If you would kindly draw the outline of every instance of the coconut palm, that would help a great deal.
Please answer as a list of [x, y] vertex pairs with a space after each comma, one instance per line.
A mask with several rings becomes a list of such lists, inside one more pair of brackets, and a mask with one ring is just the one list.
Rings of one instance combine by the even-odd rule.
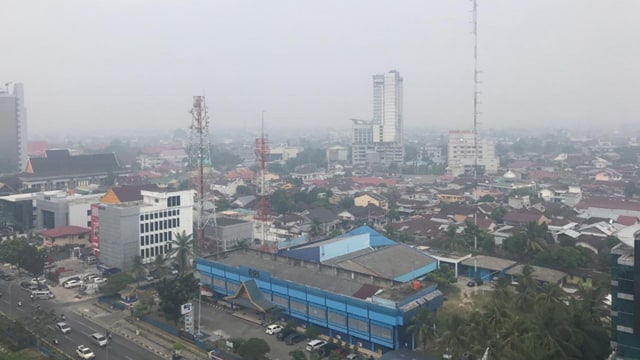
[[409, 332], [422, 344], [423, 350], [426, 351], [429, 340], [433, 340], [435, 337], [435, 312], [427, 309], [422, 309], [412, 317], [412, 324], [407, 327], [408, 332]]
[[164, 277], [167, 273], [166, 265], [167, 259], [167, 257], [162, 254], [160, 254], [155, 257], [152, 268], [152, 272], [155, 277], [160, 278]]
[[195, 242], [192, 234], [188, 234], [183, 229], [182, 233], [175, 233], [174, 238], [171, 243], [172, 244], [172, 248], [169, 254], [176, 257], [178, 261], [179, 269], [180, 273], [183, 274], [188, 264], [188, 257], [194, 254], [194, 246]]
[[142, 259], [139, 255], [135, 255], [133, 259], [132, 265], [130, 270], [132, 275], [136, 280], [137, 282], [138, 287], [139, 285], [141, 275], [144, 270], [144, 265], [142, 261]]
[[527, 253], [534, 254], [539, 252], [545, 249], [547, 244], [546, 245], [545, 235], [547, 231], [547, 227], [546, 224], [539, 225], [538, 223], [534, 222], [529, 222], [526, 226], [525, 236], [526, 242], [526, 246], [525, 250]]
[[537, 304], [548, 305], [552, 303], [557, 303], [561, 302], [566, 299], [566, 293], [556, 284], [549, 283], [545, 283], [541, 290], [537, 295], [535, 300]]
[[459, 250], [463, 248], [462, 241], [458, 235], [457, 231], [458, 227], [454, 225], [450, 224], [445, 231], [446, 240], [449, 246], [450, 250], [455, 251], [455, 250]]
[[443, 348], [449, 348], [454, 358], [459, 357], [469, 345], [469, 339], [467, 329], [468, 322], [467, 318], [458, 312], [453, 313], [449, 313], [447, 317], [441, 322], [439, 328], [442, 332], [439, 331], [439, 341]]

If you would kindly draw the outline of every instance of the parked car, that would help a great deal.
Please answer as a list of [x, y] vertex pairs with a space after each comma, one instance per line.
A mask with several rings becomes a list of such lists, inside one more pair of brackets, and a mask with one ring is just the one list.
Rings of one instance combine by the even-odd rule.
[[345, 357], [345, 360], [362, 360], [362, 359], [359, 354], [357, 354], [351, 353]]
[[154, 278], [151, 274], [147, 274], [145, 277], [146, 280], [149, 281], [153, 281], [154, 279]]
[[326, 343], [326, 344], [320, 347], [316, 350], [321, 357], [328, 357], [331, 353], [336, 352], [337, 355], [341, 355], [338, 352], [342, 349], [340, 346], [334, 343]]
[[96, 277], [98, 278], [94, 278], [93, 281], [96, 284], [102, 284], [107, 282], [107, 279], [100, 277]]
[[70, 333], [71, 331], [71, 329], [69, 325], [65, 322], [59, 322], [56, 324], [56, 328], [61, 332], [64, 334]]
[[81, 359], [87, 360], [96, 358], [95, 357], [95, 355], [91, 349], [86, 346], [82, 345], [79, 345], [76, 350], [76, 355]]
[[467, 282], [467, 286], [470, 287], [480, 286], [483, 285], [483, 280], [481, 279], [474, 279], [476, 280], [471, 280]]
[[0, 275], [0, 279], [1, 278], [6, 281], [11, 281], [15, 279], [9, 274], [5, 273], [5, 274]]
[[68, 289], [80, 286], [83, 284], [81, 281], [77, 280], [70, 280], [63, 283], [63, 286]]
[[323, 340], [318, 339], [314, 339], [307, 343], [306, 350], [310, 352], [315, 351], [321, 347], [327, 344], [327, 342]]
[[267, 326], [267, 327], [265, 332], [270, 335], [273, 335], [282, 331], [283, 330], [283, 326], [278, 324], [274, 324]]
[[295, 333], [291, 334], [284, 339], [284, 342], [288, 345], [294, 345], [303, 341], [307, 339], [307, 337], [303, 334], [299, 333]]
[[45, 282], [45, 280], [41, 278], [35, 278], [31, 279], [30, 283], [33, 285], [37, 285]]
[[281, 341], [284, 341], [285, 338], [292, 334], [296, 333], [296, 330], [291, 328], [284, 328], [284, 329], [276, 334], [276, 338]]

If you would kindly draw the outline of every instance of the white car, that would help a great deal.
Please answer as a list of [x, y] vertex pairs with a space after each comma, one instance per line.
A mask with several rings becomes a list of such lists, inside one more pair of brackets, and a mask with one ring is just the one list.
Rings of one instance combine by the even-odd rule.
[[71, 280], [64, 283], [63, 284], [64, 287], [68, 289], [80, 286], [83, 284], [81, 281], [77, 280]]
[[95, 355], [91, 349], [83, 345], [79, 345], [76, 350], [76, 352], [77, 356], [81, 359], [87, 360], [96, 358], [95, 357]]
[[155, 279], [154, 278], [152, 275], [148, 274], [145, 276], [145, 278], [147, 281], [151, 281]]
[[42, 284], [46, 281], [45, 280], [40, 278], [32, 278], [31, 280], [31, 284], [33, 285], [37, 285]]
[[266, 331], [267, 334], [272, 335], [276, 334], [282, 331], [283, 330], [283, 326], [277, 324], [274, 324], [267, 326]]
[[63, 334], [67, 334], [71, 332], [71, 329], [69, 325], [65, 322], [59, 322], [56, 324], [56, 328], [60, 330]]
[[107, 282], [107, 279], [99, 277], [96, 278], [94, 278], [93, 281], [95, 284], [102, 284]]

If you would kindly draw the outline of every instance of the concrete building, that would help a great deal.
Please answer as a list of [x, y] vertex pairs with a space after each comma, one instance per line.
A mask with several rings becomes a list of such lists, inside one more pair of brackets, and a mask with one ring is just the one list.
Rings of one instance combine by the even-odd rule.
[[640, 267], [640, 225], [636, 224], [620, 230], [617, 235], [622, 243], [614, 247], [611, 251], [611, 344], [615, 354], [609, 359], [640, 359], [640, 301], [636, 300], [640, 295], [640, 274], [635, 267]]
[[50, 229], [67, 226], [76, 226], [86, 228], [91, 228], [91, 205], [99, 202], [103, 194], [80, 195], [70, 194], [65, 191], [50, 191], [48, 192], [38, 193], [36, 199], [36, 209], [37, 213], [36, 222], [36, 229]]
[[326, 149], [327, 166], [327, 170], [329, 171], [335, 168], [336, 165], [345, 164], [348, 162], [348, 152], [349, 152], [348, 148], [339, 145], [335, 145], [330, 147]]
[[[316, 326], [325, 335], [371, 351], [384, 351], [406, 347], [415, 348], [419, 345], [407, 328], [413, 316], [422, 309], [434, 310], [442, 305], [443, 297], [435, 284], [418, 280], [431, 271], [436, 270], [436, 260], [404, 244], [396, 243], [368, 227], [364, 226], [336, 238], [305, 244], [282, 251], [279, 255], [251, 249], [239, 249], [204, 258], [197, 259], [197, 269], [202, 283], [235, 305], [257, 312], [263, 316], [272, 309], [277, 309], [298, 326]], [[393, 261], [402, 258], [402, 262]]]
[[22, 83], [14, 83], [12, 90], [14, 91], [9, 91], [9, 85], [4, 89], [0, 89], [0, 174], [7, 173], [17, 173], [24, 170], [27, 162], [27, 141], [28, 143], [26, 110], [24, 102], [24, 88]]
[[134, 257], [138, 254], [142, 259], [143, 264], [153, 262], [158, 255], [167, 255], [171, 250], [175, 234], [184, 232], [191, 236], [193, 231], [193, 220], [194, 190], [166, 192], [141, 190], [142, 200], [138, 201], [98, 205], [99, 231], [100, 235], [99, 246], [99, 257], [101, 262], [110, 267], [116, 267], [126, 270], [130, 268]]
[[[472, 175], [477, 153], [477, 165], [479, 170], [478, 174], [497, 174], [499, 165], [499, 159], [496, 155], [495, 144], [492, 140], [487, 139], [477, 138], [473, 131], [455, 130], [449, 131], [448, 148], [448, 160], [447, 171], [449, 175], [456, 176], [467, 174]], [[474, 146], [477, 145], [477, 150]]]
[[222, 216], [216, 217], [216, 227], [209, 223], [205, 228], [205, 237], [209, 239], [214, 239], [220, 251], [226, 251], [239, 245], [241, 241], [246, 241], [246, 245], [249, 246], [252, 244], [254, 223], [237, 218]]
[[378, 74], [373, 76], [373, 117], [371, 121], [353, 119], [352, 164], [381, 163], [387, 164], [395, 162], [400, 163], [404, 161], [403, 131], [403, 79], [397, 71], [393, 70], [385, 74]]

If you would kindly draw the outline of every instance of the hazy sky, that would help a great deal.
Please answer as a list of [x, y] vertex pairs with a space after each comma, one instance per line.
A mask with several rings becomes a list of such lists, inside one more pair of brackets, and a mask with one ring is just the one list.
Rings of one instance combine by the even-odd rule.
[[[339, 0], [169, 1], [158, 0], [63, 1], [4, 1], [0, 18], [4, 30], [0, 40], [0, 82], [23, 81], [31, 134], [57, 129], [127, 129], [188, 127], [192, 95], [206, 94], [213, 128], [258, 128], [261, 111], [265, 109], [268, 130], [286, 125], [298, 128], [350, 128], [349, 118], [370, 118], [372, 114], [372, 75], [396, 68], [404, 78], [405, 127], [470, 127], [472, 123], [473, 67], [472, 4], [470, 0], [362, 1]], [[578, 126], [604, 124], [616, 126], [640, 123], [640, 0], [479, 0], [479, 50], [482, 126]]]

